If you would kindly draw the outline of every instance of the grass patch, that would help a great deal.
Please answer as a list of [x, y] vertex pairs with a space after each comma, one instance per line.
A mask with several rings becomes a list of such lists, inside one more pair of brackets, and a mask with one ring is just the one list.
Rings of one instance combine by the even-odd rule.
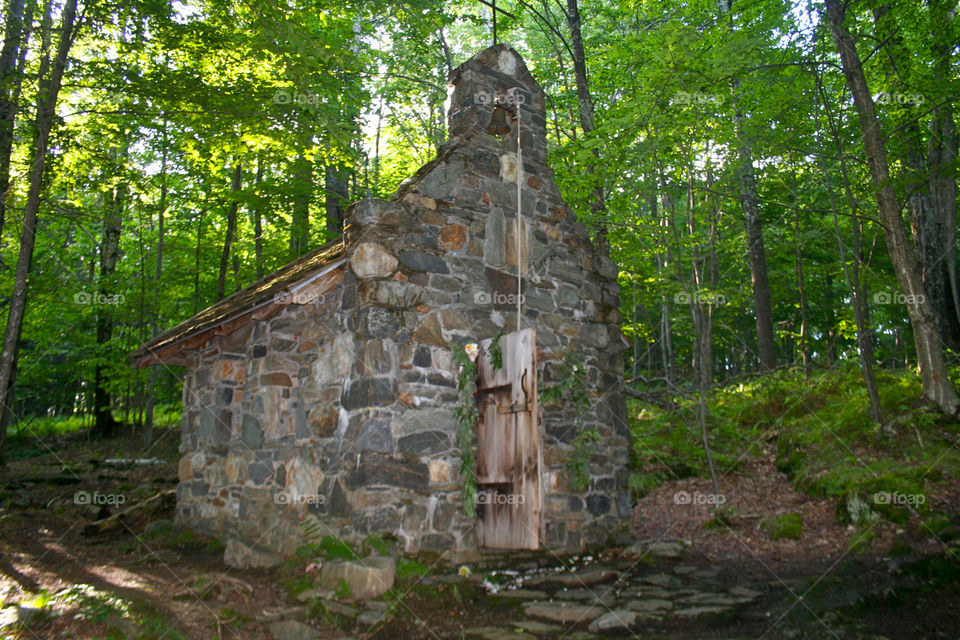
[[[38, 416], [25, 417], [17, 423], [8, 426], [7, 434], [10, 439], [36, 437], [45, 437], [77, 432], [89, 429], [93, 424], [93, 415], [77, 413], [72, 415]], [[154, 410], [154, 428], [167, 428], [179, 426], [181, 419], [182, 409], [178, 402], [170, 404], [157, 405]], [[117, 421], [122, 423], [125, 416], [116, 412], [114, 416]]]
[[424, 564], [415, 559], [409, 558], [402, 558], [397, 562], [396, 575], [397, 580], [402, 582], [414, 578], [419, 578], [425, 576], [429, 573], [429, 568]]
[[788, 539], [798, 539], [801, 537], [803, 526], [802, 516], [798, 513], [789, 513], [778, 517], [764, 519], [761, 523], [761, 527], [770, 535], [773, 540]]
[[[169, 619], [145, 604], [127, 599], [111, 593], [98, 590], [90, 585], [81, 584], [72, 586], [58, 593], [53, 600], [71, 606], [76, 610], [73, 616], [96, 623], [104, 623], [111, 619], [119, 619], [128, 620], [136, 626], [139, 632], [137, 636], [140, 640], [188, 640], [174, 626]], [[115, 629], [109, 637], [123, 637]]]
[[366, 555], [375, 554], [382, 556], [392, 556], [397, 546], [396, 539], [392, 537], [383, 537], [379, 535], [373, 534], [365, 538], [362, 546]]

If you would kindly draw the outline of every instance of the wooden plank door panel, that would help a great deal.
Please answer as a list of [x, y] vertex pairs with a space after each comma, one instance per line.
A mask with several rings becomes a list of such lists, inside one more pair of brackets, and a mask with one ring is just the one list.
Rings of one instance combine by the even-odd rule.
[[492, 340], [484, 341], [478, 363], [478, 400], [480, 404], [480, 422], [477, 428], [477, 470], [478, 492], [481, 496], [478, 512], [479, 541], [482, 547], [506, 549], [538, 549], [541, 525], [540, 477], [540, 446], [537, 403], [536, 334], [534, 328], [500, 336], [500, 346], [503, 357], [502, 369], [494, 369], [487, 355]]

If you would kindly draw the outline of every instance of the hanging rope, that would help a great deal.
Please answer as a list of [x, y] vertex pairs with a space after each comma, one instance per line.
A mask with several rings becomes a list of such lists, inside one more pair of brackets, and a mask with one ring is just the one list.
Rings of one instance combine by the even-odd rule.
[[523, 229], [522, 220], [522, 209], [521, 190], [523, 170], [523, 166], [521, 140], [521, 106], [519, 101], [515, 101], [517, 128], [517, 168], [516, 172], [517, 192], [516, 246], [517, 274], [517, 332], [521, 330], [522, 283], [521, 272], [521, 252], [522, 248], [521, 235]]

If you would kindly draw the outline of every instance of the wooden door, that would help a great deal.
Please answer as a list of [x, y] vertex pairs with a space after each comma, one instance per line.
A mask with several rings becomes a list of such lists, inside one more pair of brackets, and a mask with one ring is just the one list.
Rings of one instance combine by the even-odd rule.
[[538, 549], [541, 530], [540, 462], [541, 457], [538, 418], [536, 351], [536, 331], [531, 328], [501, 336], [499, 342], [503, 358], [500, 370], [494, 369], [488, 355], [491, 340], [482, 341], [478, 367], [478, 396], [480, 419], [477, 429], [477, 465], [479, 541], [481, 547], [504, 549]]

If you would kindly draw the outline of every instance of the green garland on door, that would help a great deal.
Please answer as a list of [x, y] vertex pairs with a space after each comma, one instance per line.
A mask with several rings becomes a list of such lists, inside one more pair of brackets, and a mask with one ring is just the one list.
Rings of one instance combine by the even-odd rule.
[[458, 365], [457, 382], [460, 403], [454, 411], [458, 421], [457, 444], [461, 452], [461, 463], [459, 473], [461, 484], [461, 499], [467, 518], [476, 517], [476, 507], [478, 491], [476, 477], [474, 472], [475, 458], [475, 426], [479, 420], [479, 412], [475, 396], [477, 371], [476, 356], [471, 357], [467, 347], [477, 348], [475, 344], [466, 345], [452, 344], [454, 362]]
[[[459, 473], [461, 484], [461, 500], [466, 516], [473, 519], [476, 515], [476, 509], [478, 490], [474, 468], [476, 460], [475, 453], [475, 427], [480, 418], [476, 400], [477, 359], [479, 355], [479, 347], [475, 342], [464, 345], [452, 343], [454, 362], [458, 365], [457, 384], [459, 395], [459, 404], [455, 410], [458, 422], [457, 437], [457, 444], [461, 452], [461, 463]], [[502, 370], [503, 356], [499, 341], [504, 332], [500, 331], [492, 339], [488, 352], [494, 370]]]

